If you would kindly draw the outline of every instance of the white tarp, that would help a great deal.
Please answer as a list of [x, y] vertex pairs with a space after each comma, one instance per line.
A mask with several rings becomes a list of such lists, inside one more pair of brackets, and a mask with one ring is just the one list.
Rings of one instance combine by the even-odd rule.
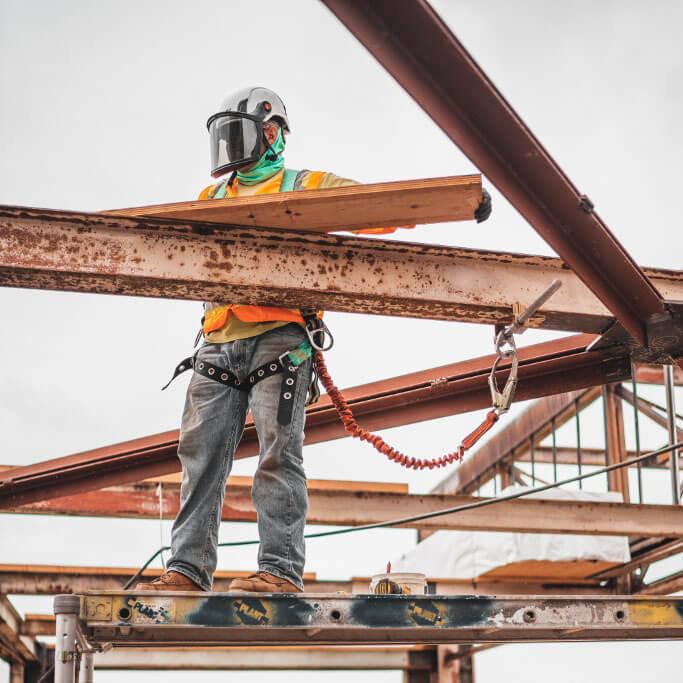
[[[473, 578], [504, 565], [532, 560], [561, 561], [594, 560], [617, 563], [629, 562], [630, 555], [627, 537], [605, 536], [468, 531], [437, 531], [392, 563], [392, 571], [421, 572], [432, 578]], [[575, 490], [553, 489], [528, 496], [536, 498], [604, 502], [622, 502], [622, 494], [615, 492], [590, 492]], [[510, 486], [500, 493], [504, 495], [526, 490], [523, 486]]]

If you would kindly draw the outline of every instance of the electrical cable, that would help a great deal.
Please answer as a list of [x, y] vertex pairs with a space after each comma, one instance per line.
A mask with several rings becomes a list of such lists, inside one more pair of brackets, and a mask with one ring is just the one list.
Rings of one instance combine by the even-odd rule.
[[53, 663], [37, 681], [37, 683], [47, 683], [51, 674], [53, 674], [55, 667]]
[[[305, 534], [304, 539], [310, 539], [328, 537], [363, 531], [390, 527], [394, 527], [456, 513], [485, 507], [507, 501], [521, 498], [600, 475], [615, 470], [630, 466], [673, 450], [683, 448], [683, 441], [641, 455], [586, 473], [555, 482], [499, 497], [485, 499], [452, 507], [396, 519], [321, 532]], [[123, 586], [123, 590], [128, 590], [160, 553], [171, 549], [168, 545], [158, 549]], [[258, 539], [243, 541], [236, 541], [219, 543], [216, 547], [233, 547], [259, 544]]]

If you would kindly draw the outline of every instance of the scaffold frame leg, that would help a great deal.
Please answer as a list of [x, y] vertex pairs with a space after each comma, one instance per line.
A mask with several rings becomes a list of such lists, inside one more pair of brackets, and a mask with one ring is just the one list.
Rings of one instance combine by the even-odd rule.
[[79, 626], [80, 600], [78, 596], [70, 595], [57, 595], [54, 600], [54, 612], [56, 620], [55, 662], [54, 677], [54, 683], [77, 683], [76, 673], [77, 649], [77, 637]]
[[81, 666], [80, 670], [79, 683], [94, 683], [94, 652], [83, 652], [81, 659]]

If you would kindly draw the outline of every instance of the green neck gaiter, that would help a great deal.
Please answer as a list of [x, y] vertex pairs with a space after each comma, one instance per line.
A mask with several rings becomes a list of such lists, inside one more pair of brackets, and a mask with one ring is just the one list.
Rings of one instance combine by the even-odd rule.
[[[249, 170], [245, 172], [237, 172], [238, 181], [246, 185], [254, 185], [259, 183], [274, 175], [284, 168], [284, 161], [283, 154], [285, 147], [285, 143], [281, 128], [274, 143], [263, 154], [255, 165]], [[267, 157], [271, 156], [271, 149], [277, 155], [275, 160], [269, 160]]]

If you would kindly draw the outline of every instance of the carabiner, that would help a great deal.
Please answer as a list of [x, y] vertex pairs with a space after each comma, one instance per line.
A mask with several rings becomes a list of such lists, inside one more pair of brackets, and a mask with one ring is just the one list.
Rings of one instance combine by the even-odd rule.
[[[505, 337], [503, 330], [497, 336], [496, 340], [497, 356], [493, 364], [488, 380], [492, 402], [492, 406], [496, 414], [500, 415], [508, 411], [513, 399], [518, 381], [518, 361], [516, 345], [513, 336]], [[510, 374], [502, 391], [499, 389], [496, 377], [496, 372], [501, 361], [508, 358], [511, 358]], [[511, 349], [504, 351], [502, 347], [507, 343]]]
[[[314, 327], [309, 323], [306, 324], [306, 332], [311, 345], [316, 351], [323, 352], [331, 350], [334, 344], [334, 338], [329, 329], [323, 320], [317, 319]], [[316, 335], [320, 335], [320, 345], [315, 341]], [[328, 346], [325, 346], [325, 340], [326, 336], [329, 336], [329, 342]]]

